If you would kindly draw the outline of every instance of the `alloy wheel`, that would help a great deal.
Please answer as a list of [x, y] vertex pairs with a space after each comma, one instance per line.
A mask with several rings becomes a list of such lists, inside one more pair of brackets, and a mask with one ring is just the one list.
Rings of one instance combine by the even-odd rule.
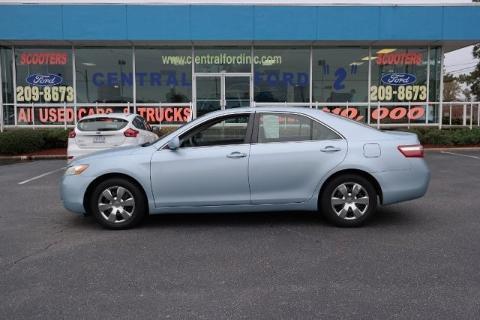
[[345, 182], [336, 187], [332, 193], [331, 198], [331, 206], [335, 213], [341, 218], [347, 220], [354, 220], [363, 216], [369, 208], [369, 197], [368, 193], [364, 187], [358, 183], [354, 182]]
[[111, 186], [101, 192], [98, 201], [98, 208], [101, 215], [105, 220], [111, 223], [122, 223], [130, 219], [134, 213], [135, 207], [135, 200], [132, 194], [129, 190], [124, 187], [120, 186]]

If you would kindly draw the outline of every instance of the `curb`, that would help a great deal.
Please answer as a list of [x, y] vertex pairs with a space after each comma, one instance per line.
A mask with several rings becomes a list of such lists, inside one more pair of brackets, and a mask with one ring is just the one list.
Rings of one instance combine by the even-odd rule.
[[21, 161], [30, 160], [67, 160], [67, 156], [65, 155], [19, 155], [17, 156], [0, 156], [0, 160], [23, 160]]

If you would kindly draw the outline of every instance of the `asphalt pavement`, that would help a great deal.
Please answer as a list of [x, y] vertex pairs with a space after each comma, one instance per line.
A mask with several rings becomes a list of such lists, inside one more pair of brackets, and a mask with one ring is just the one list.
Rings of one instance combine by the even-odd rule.
[[91, 218], [71, 214], [63, 208], [59, 199], [58, 182], [66, 162], [55, 160], [8, 164], [0, 166], [0, 319], [423, 319], [480, 319], [480, 152], [454, 151], [450, 153], [429, 152], [426, 157], [432, 171], [432, 181], [427, 195], [422, 199], [381, 208], [376, 216], [363, 228], [344, 229], [331, 226], [316, 214], [301, 213], [188, 215], [170, 215], [150, 217], [138, 228], [125, 231], [111, 231], [100, 228]]

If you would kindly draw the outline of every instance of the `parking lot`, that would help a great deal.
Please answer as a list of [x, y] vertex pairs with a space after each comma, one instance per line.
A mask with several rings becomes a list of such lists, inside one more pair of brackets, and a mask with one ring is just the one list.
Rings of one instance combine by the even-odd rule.
[[65, 161], [40, 161], [0, 165], [0, 319], [101, 319], [434, 319], [478, 319], [480, 312], [480, 151], [455, 151], [451, 153], [427, 152], [427, 160], [432, 171], [432, 181], [426, 197], [414, 201], [385, 207], [363, 228], [345, 229], [332, 227], [315, 214], [299, 213], [200, 215], [170, 215], [150, 217], [139, 228], [125, 231], [109, 231], [101, 228], [90, 218], [70, 214], [60, 205], [58, 185]]

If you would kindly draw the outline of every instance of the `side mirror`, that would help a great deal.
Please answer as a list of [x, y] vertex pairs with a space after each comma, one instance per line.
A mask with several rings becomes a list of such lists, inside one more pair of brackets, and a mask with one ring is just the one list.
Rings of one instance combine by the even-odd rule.
[[155, 126], [153, 127], [152, 128], [152, 132], [158, 135], [160, 134], [160, 128], [156, 126]]
[[171, 150], [175, 150], [179, 148], [180, 146], [180, 141], [178, 136], [177, 136], [173, 138], [167, 143], [168, 148]]

